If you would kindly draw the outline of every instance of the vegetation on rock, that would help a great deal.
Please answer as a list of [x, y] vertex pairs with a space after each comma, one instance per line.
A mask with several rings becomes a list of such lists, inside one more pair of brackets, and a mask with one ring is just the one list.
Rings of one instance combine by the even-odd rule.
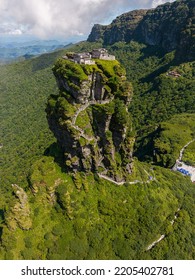
[[[131, 128], [130, 117], [127, 110], [127, 107], [132, 96], [132, 87], [126, 80], [125, 75], [125, 71], [116, 60], [112, 61], [95, 60], [96, 64], [92, 65], [87, 65], [77, 64], [67, 59], [59, 59], [53, 69], [55, 75], [60, 89], [59, 96], [50, 96], [47, 108], [47, 116], [51, 130], [53, 131], [56, 138], [64, 153], [66, 166], [73, 171], [90, 171], [97, 172], [101, 169], [104, 173], [117, 180], [121, 180], [128, 175], [127, 170], [131, 173], [132, 151], [133, 142], [131, 137], [127, 136]], [[122, 158], [119, 162], [116, 158], [116, 153]]]
[[[132, 12], [119, 17], [108, 27], [97, 26], [98, 34], [93, 32], [92, 42], [81, 42], [71, 47], [70, 52], [82, 52], [101, 47], [106, 43], [109, 52], [114, 54], [119, 62], [108, 62], [97, 60], [95, 65], [77, 65], [63, 59], [56, 61], [53, 70], [61, 91], [57, 92], [51, 69], [56, 59], [67, 54], [65, 50], [15, 64], [1, 66], [0, 76], [1, 82], [0, 86], [2, 113], [2, 140], [0, 147], [2, 166], [2, 175], [0, 217], [0, 259], [7, 259], [187, 259], [195, 259], [194, 226], [194, 187], [189, 178], [169, 169], [178, 157], [181, 148], [194, 138], [195, 90], [195, 66], [193, 26], [194, 20], [194, 1], [184, 0], [166, 4], [152, 11]], [[188, 163], [194, 165], [195, 146], [193, 141], [184, 151], [183, 160]], [[49, 131], [44, 111], [47, 98], [47, 117], [59, 143], [54, 143], [54, 138]], [[147, 247], [163, 234], [165, 238], [148, 251]], [[100, 154], [104, 156], [104, 165], [91, 168], [97, 159], [101, 159]], [[92, 91], [88, 90], [93, 84], [93, 73], [100, 88], [95, 86]], [[126, 170], [130, 160], [134, 162], [130, 170]], [[141, 37], [137, 37], [136, 30], [140, 30]], [[159, 43], [160, 38], [159, 29], [164, 36]], [[71, 152], [70, 156], [65, 153], [66, 149]], [[11, 184], [17, 184], [21, 187], [16, 186], [12, 189]], [[97, 93], [96, 97], [92, 98], [93, 91]], [[154, 40], [152, 46], [148, 39]], [[126, 80], [124, 67], [128, 75]], [[104, 98], [99, 98], [102, 91]], [[176, 18], [179, 24], [175, 26]], [[79, 171], [77, 166], [83, 166]]]

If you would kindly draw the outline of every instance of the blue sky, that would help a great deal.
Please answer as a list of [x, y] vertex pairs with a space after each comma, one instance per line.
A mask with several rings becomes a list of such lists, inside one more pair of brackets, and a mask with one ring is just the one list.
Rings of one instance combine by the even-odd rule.
[[88, 35], [94, 23], [108, 24], [115, 17], [123, 13], [134, 9], [151, 8], [169, 1], [165, 0], [29, 0], [0, 0], [0, 33], [1, 37], [6, 36], [10, 36], [18, 38], [25, 36], [34, 36], [43, 39], [48, 39], [60, 37], [67, 41], [70, 38], [82, 38]]

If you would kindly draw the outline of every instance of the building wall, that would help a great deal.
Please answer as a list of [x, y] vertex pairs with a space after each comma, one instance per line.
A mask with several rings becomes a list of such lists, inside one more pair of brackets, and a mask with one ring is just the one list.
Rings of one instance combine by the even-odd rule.
[[100, 55], [100, 57], [98, 58], [105, 60], [115, 60], [115, 56], [113, 55]]
[[95, 61], [94, 61], [90, 59], [86, 60], [85, 59], [83, 63], [86, 64], [90, 64], [91, 65], [95, 64]]

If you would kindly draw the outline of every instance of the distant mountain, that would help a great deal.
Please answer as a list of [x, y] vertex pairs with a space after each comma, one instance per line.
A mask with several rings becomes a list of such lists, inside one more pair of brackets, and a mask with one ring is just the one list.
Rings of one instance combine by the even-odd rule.
[[55, 46], [62, 45], [66, 45], [69, 43], [65, 42], [63, 43], [56, 40], [36, 40], [34, 39], [30, 41], [15, 41], [10, 39], [8, 40], [1, 38], [0, 45], [0, 47], [3, 47], [11, 49], [18, 48], [22, 48], [32, 46], [40, 46], [38, 45], [45, 46], [50, 46], [57, 45]]
[[111, 24], [107, 26], [95, 25], [92, 30], [88, 38], [88, 42], [103, 41], [103, 45], [109, 45], [120, 41], [129, 42], [132, 40], [138, 41], [149, 45], [162, 47], [166, 51], [176, 50], [179, 56], [187, 57], [188, 60], [193, 60], [195, 56], [195, 1], [189, 0], [179, 0], [172, 3], [168, 3], [159, 6], [155, 9], [147, 10], [149, 11], [143, 10], [133, 11], [122, 15], [116, 18]]
[[45, 53], [51, 52], [58, 49], [62, 49], [68, 45], [71, 45], [67, 43], [62, 43], [56, 40], [35, 40], [28, 42], [9, 42], [1, 40], [0, 45], [0, 61], [7, 61], [14, 60], [20, 57], [25, 57], [25, 58], [38, 55]]

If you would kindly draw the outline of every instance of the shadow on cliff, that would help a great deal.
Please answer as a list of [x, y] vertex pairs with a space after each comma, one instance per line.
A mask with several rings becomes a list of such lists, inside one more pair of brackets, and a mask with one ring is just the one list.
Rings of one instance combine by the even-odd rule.
[[148, 47], [144, 47], [142, 50], [143, 55], [138, 60], [143, 62], [145, 59], [150, 58], [153, 56], [157, 57], [160, 61], [158, 63], [162, 65], [157, 69], [152, 72], [140, 80], [141, 83], [147, 83], [152, 81], [161, 74], [166, 72], [169, 71], [170, 67], [174, 67], [179, 65], [183, 63], [188, 63], [190, 60], [187, 55], [183, 55], [177, 50], [170, 52], [168, 52], [156, 46], [146, 46]]
[[44, 155], [44, 156], [48, 156], [53, 157], [55, 162], [61, 167], [61, 171], [63, 172], [67, 172], [67, 169], [64, 163], [64, 156], [63, 152], [59, 146], [55, 141], [54, 143], [53, 143], [45, 150]]
[[166, 56], [167, 52], [161, 48], [160, 48], [156, 46], [147, 46], [142, 49], [142, 54], [143, 54], [139, 59], [139, 61], [143, 62], [148, 59], [151, 59], [152, 56], [154, 56], [158, 58], [159, 60], [159, 68], [156, 69], [152, 72], [151, 72], [139, 81], [142, 83], [147, 83], [152, 81], [159, 75], [168, 71], [170, 67], [178, 64], [178, 62], [173, 54], [166, 58]]
[[[167, 51], [166, 51], [161, 47], [154, 45], [155, 46], [149, 45], [144, 45], [144, 46], [141, 50], [142, 56], [138, 59], [142, 61], [148, 58], [150, 58], [154, 56], [160, 59], [161, 59], [166, 55]], [[141, 40], [140, 43], [142, 43]]]
[[174, 66], [178, 65], [173, 63], [175, 62], [171, 62], [159, 68], [148, 75], [140, 80], [141, 83], [148, 83], [152, 81], [156, 78], [163, 73], [165, 73], [171, 68], [169, 67], [176, 65]]
[[138, 158], [139, 161], [146, 161], [150, 162], [153, 161], [153, 156], [154, 145], [153, 140], [157, 133], [157, 132], [154, 127], [152, 131], [147, 133], [143, 131], [141, 132], [140, 133], [140, 134], [143, 133], [144, 136], [137, 139], [137, 144], [136, 142], [135, 147], [134, 156]]

